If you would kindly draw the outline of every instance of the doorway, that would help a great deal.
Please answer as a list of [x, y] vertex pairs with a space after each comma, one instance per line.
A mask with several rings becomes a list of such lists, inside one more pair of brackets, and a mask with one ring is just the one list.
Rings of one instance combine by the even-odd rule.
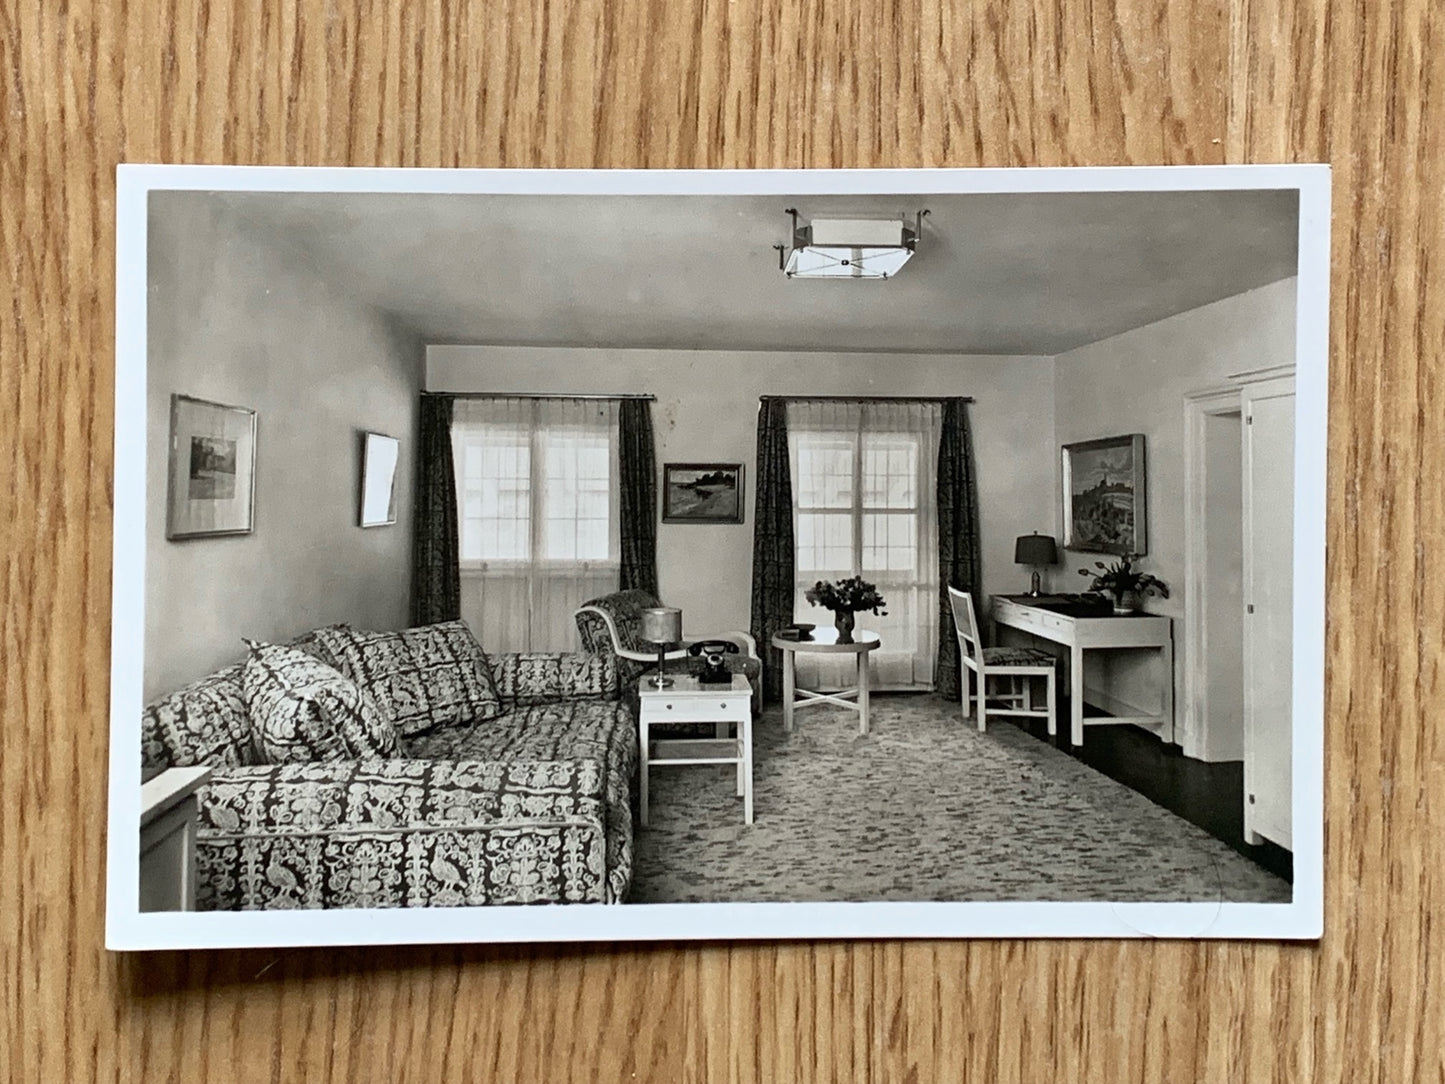
[[1243, 431], [1239, 388], [1226, 388], [1186, 396], [1186, 562], [1184, 704], [1182, 750], [1184, 755], [1211, 762], [1242, 760], [1244, 754], [1243, 651]]

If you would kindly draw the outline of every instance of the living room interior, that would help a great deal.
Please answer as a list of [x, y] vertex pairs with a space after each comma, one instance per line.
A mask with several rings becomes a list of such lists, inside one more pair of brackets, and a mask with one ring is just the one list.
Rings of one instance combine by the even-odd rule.
[[[1281, 828], [1263, 806], [1288, 807], [1288, 705], [1261, 669], [1289, 672], [1288, 632], [1262, 619], [1286, 610], [1298, 210], [1294, 192], [655, 196], [155, 192], [148, 227], [145, 699], [147, 787], [173, 779], [154, 811], [155, 909], [826, 900], [1285, 900], [1291, 898], [1288, 817]], [[209, 405], [241, 409], [254, 466], [211, 458], [200, 497], [194, 443], [188, 465], [175, 463], [179, 413]], [[265, 693], [255, 692], [305, 655], [312, 669], [284, 695], [312, 726], [366, 702], [322, 756], [320, 737], [252, 734]], [[883, 602], [858, 611], [851, 636], [809, 597], [817, 582], [861, 577]], [[175, 530], [177, 484], [194, 506], [223, 496], [248, 505], [244, 526]], [[398, 653], [447, 674], [449, 701], [429, 685], [419, 711], [393, 678], [367, 685]], [[1091, 589], [1123, 557], [1155, 580], [1110, 604], [1110, 583]], [[392, 469], [374, 525], [365, 526], [369, 462]], [[405, 793], [377, 820], [375, 796], [391, 785]], [[1071, 488], [1070, 472], [1104, 471], [1098, 488]], [[730, 672], [699, 684], [709, 655]]]

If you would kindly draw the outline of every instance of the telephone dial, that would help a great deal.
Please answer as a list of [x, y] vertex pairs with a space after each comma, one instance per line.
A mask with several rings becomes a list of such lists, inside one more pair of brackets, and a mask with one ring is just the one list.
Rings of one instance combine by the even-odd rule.
[[725, 655], [741, 653], [738, 645], [730, 641], [716, 640], [707, 640], [692, 644], [688, 649], [689, 656], [702, 658], [703, 664], [697, 679], [702, 683], [730, 683], [732, 676], [724, 662]]

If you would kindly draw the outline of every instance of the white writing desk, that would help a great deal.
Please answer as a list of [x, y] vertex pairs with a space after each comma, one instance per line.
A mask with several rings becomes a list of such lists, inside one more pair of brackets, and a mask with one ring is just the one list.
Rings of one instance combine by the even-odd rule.
[[[1150, 729], [1166, 742], [1174, 741], [1172, 620], [1166, 616], [1143, 614], [1120, 616], [1109, 614], [1087, 615], [1088, 609], [1062, 596], [1016, 596], [994, 595], [990, 611], [997, 631], [1008, 627], [1067, 647], [1069, 654], [1070, 741], [1075, 745], [1082, 745], [1085, 725], [1135, 724]], [[1153, 712], [1122, 701], [1105, 690], [1084, 689], [1084, 651], [1122, 649], [1155, 649], [1160, 653], [1159, 708]], [[1085, 701], [1109, 713], [1105, 716], [1084, 718], [1083, 709]]]

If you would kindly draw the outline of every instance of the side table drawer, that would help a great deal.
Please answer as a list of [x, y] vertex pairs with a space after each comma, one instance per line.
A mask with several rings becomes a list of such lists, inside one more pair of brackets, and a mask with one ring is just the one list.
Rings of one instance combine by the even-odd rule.
[[726, 722], [750, 718], [751, 706], [750, 697], [736, 696], [721, 692], [718, 696], [644, 697], [641, 704], [641, 719], [650, 724], [673, 722]]

